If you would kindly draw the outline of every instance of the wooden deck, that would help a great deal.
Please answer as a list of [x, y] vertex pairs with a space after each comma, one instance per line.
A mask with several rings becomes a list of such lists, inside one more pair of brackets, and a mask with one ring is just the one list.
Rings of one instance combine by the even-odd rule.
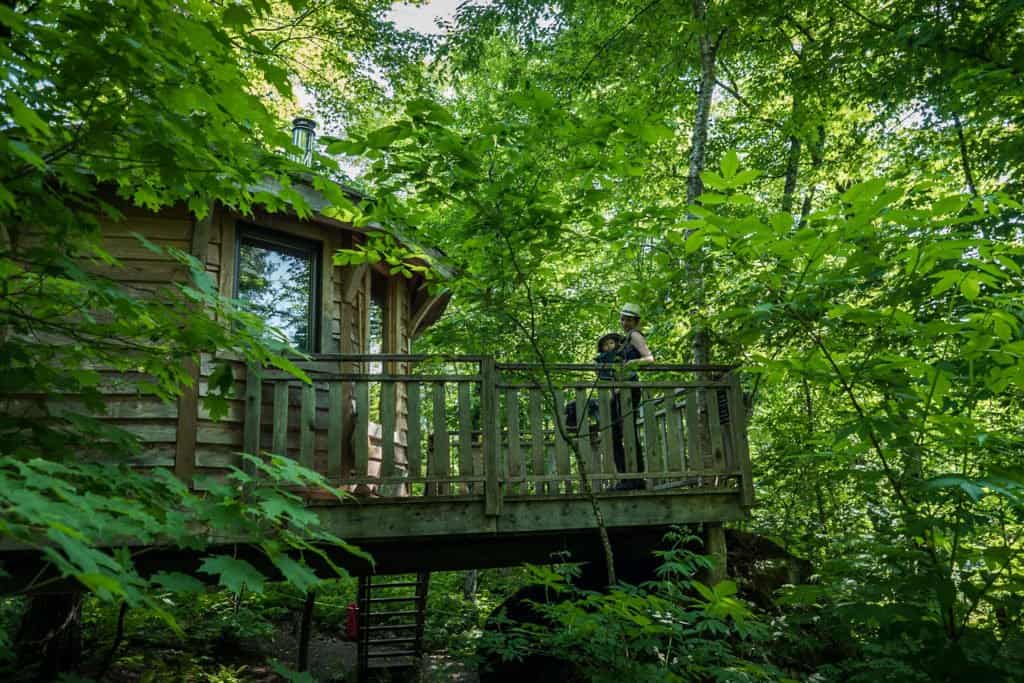
[[[321, 356], [307, 366], [313, 385], [303, 385], [281, 373], [249, 370], [246, 381], [245, 451], [265, 450], [294, 457], [324, 473], [331, 482], [355, 493], [350, 501], [313, 506], [328, 529], [378, 555], [388, 570], [452, 568], [512, 560], [480, 555], [498, 539], [505, 555], [536, 561], [579, 537], [591, 538], [594, 527], [591, 505], [583, 490], [576, 449], [601, 504], [608, 527], [627, 533], [663, 529], [671, 525], [744, 519], [754, 499], [742, 391], [734, 371], [724, 366], [653, 365], [640, 369], [641, 380], [597, 381], [597, 365], [501, 364], [488, 357], [348, 356]], [[621, 406], [625, 472], [619, 472], [614, 461], [614, 415]], [[644, 490], [620, 491], [614, 486], [627, 479], [643, 481]], [[569, 404], [580, 417], [579, 428], [565, 417]], [[410, 567], [400, 556], [420, 546]], [[634, 411], [637, 418], [635, 433], [630, 427]]]
[[[579, 460], [583, 463], [613, 537], [626, 547], [651, 548], [669, 526], [744, 519], [754, 501], [743, 394], [735, 372], [727, 366], [650, 365], [639, 370], [640, 380], [597, 381], [598, 366], [502, 364], [489, 357], [433, 357], [406, 355], [321, 355], [301, 364], [313, 381], [308, 385], [280, 372], [237, 365], [235, 375], [240, 394], [233, 432], [224, 430], [224, 448], [250, 453], [273, 453], [301, 461], [353, 495], [344, 501], [311, 499], [310, 506], [328, 530], [373, 554], [379, 573], [516, 565], [522, 562], [544, 562], [563, 550], [584, 561], [598, 549], [591, 503], [582, 487]], [[616, 434], [614, 415], [620, 410], [625, 471], [620, 473], [614, 461]], [[153, 548], [146, 556], [157, 567], [182, 554]], [[358, 574], [371, 569], [359, 558], [341, 556], [333, 558]], [[176, 432], [197, 430], [194, 414], [180, 413]], [[215, 545], [245, 544], [250, 538], [211, 538]], [[624, 479], [643, 483], [643, 490], [617, 490]], [[199, 461], [192, 433], [191, 449], [178, 447], [178, 453]], [[580, 426], [567, 419], [567, 406], [573, 406]], [[5, 555], [18, 549], [0, 545]]]

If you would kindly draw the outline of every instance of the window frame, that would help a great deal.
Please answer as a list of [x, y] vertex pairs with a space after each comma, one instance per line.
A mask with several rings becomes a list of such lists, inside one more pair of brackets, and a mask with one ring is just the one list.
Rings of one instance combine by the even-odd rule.
[[240, 253], [243, 242], [249, 245], [277, 251], [294, 257], [309, 258], [312, 282], [310, 290], [309, 313], [310, 348], [297, 350], [312, 354], [321, 353], [321, 338], [323, 321], [322, 308], [322, 263], [323, 243], [315, 240], [237, 220], [235, 228], [234, 261], [234, 281], [232, 285], [233, 298], [239, 299], [241, 264]]

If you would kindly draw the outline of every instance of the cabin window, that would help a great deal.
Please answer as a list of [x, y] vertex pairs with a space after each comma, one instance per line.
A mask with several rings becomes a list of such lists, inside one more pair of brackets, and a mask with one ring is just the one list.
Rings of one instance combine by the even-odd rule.
[[[390, 352], [391, 350], [386, 338], [387, 302], [387, 279], [381, 274], [374, 271], [371, 276], [371, 293], [369, 309], [368, 342], [368, 353], [377, 354]], [[372, 362], [369, 369], [370, 373], [378, 373], [382, 371], [382, 364], [378, 362]]]
[[305, 352], [316, 352], [319, 323], [319, 281], [321, 244], [287, 235], [250, 226], [238, 226], [236, 282], [235, 287], [236, 297], [248, 302], [251, 307], [269, 325], [279, 330], [294, 347]]

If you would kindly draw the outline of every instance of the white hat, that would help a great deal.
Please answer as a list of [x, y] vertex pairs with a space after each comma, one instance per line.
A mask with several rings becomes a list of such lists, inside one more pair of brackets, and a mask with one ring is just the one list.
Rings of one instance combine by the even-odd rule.
[[637, 318], [641, 318], [641, 313], [640, 308], [637, 304], [631, 303], [624, 303], [620, 311], [620, 315], [624, 315]]

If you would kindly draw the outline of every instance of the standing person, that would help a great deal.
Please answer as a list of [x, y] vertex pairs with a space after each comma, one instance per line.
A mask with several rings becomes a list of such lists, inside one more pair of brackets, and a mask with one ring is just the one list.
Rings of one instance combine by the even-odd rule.
[[[646, 362], [653, 362], [654, 358], [640, 329], [640, 307], [632, 303], [625, 303], [620, 310], [620, 325], [625, 334], [620, 348], [620, 352], [626, 368]], [[620, 393], [616, 391], [612, 403], [612, 428], [614, 457], [617, 470], [622, 474], [627, 471], [624, 443], [623, 418]], [[642, 396], [640, 388], [630, 388], [633, 408], [631, 418], [635, 437], [637, 464], [637, 470], [641, 473], [645, 470], [645, 466], [637, 421]], [[613, 490], [633, 490], [646, 488], [642, 473], [639, 478], [623, 480]], [[625, 376], [630, 381], [638, 381], [639, 377], [635, 371]]]

